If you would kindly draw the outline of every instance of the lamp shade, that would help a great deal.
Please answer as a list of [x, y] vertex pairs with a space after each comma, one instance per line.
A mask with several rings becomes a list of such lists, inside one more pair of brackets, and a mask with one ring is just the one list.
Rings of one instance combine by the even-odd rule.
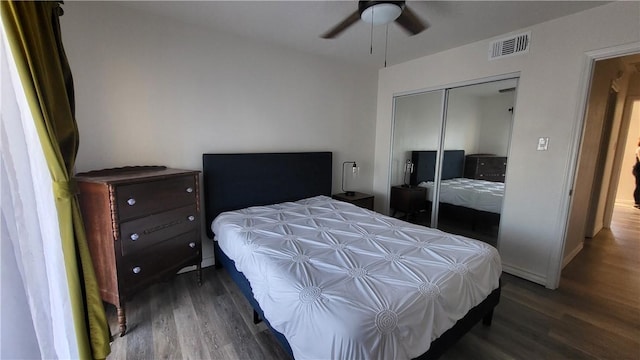
[[355, 161], [346, 161], [343, 163], [342, 174], [342, 189], [346, 196], [354, 196], [355, 192], [350, 190], [346, 190], [345, 187], [345, 165], [348, 164], [352, 164], [352, 168], [351, 173], [352, 171], [352, 176], [357, 176], [359, 172], [359, 168], [356, 163]]
[[399, 17], [402, 11], [401, 7], [395, 4], [389, 3], [379, 3], [370, 6], [363, 10], [361, 14], [361, 18], [364, 22], [368, 23], [372, 23], [374, 25], [387, 24], [393, 21]]
[[404, 186], [407, 187], [409, 186], [408, 176], [409, 176], [413, 173], [414, 169], [414, 165], [411, 159], [407, 159], [405, 163], [404, 170], [404, 177], [403, 182], [404, 180]]

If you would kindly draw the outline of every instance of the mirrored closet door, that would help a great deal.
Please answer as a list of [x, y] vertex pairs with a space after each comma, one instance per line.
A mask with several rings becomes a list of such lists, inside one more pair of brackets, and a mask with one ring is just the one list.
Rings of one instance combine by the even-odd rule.
[[420, 169], [416, 168], [412, 158], [414, 151], [420, 149], [438, 149], [441, 139], [441, 124], [445, 90], [440, 90], [404, 96], [395, 98], [394, 109], [394, 121], [391, 172], [390, 206], [392, 216], [400, 216], [404, 218], [431, 227], [431, 207], [427, 206], [427, 188], [417, 186], [415, 174], [419, 171], [435, 174], [435, 162], [423, 164]]
[[503, 80], [397, 97], [394, 104], [394, 127], [392, 153], [390, 208], [392, 216], [402, 217], [409, 221], [482, 240], [496, 246], [505, 187], [508, 153], [517, 83], [517, 79]]

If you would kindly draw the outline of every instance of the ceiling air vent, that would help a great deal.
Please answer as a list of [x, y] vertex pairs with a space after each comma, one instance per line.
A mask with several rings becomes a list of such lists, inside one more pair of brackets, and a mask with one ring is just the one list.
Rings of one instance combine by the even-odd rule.
[[504, 57], [527, 53], [529, 49], [531, 32], [529, 32], [520, 34], [497, 40], [491, 43], [489, 51], [489, 60], [492, 60]]

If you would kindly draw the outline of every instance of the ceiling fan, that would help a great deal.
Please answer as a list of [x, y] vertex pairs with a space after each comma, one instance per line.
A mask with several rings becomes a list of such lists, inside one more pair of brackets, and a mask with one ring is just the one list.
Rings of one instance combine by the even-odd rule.
[[393, 21], [397, 23], [411, 35], [415, 35], [427, 29], [429, 25], [418, 17], [411, 9], [406, 6], [405, 1], [358, 1], [358, 9], [337, 25], [321, 36], [322, 38], [331, 39], [337, 36], [360, 19], [373, 25], [387, 24]]

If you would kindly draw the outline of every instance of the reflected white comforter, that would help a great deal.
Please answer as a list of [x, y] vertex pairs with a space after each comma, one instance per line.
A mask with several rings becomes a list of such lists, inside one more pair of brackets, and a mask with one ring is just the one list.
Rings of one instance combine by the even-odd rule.
[[[444, 203], [471, 208], [477, 210], [500, 214], [504, 195], [504, 183], [464, 178], [454, 178], [441, 181], [439, 199], [440, 203]], [[433, 201], [433, 181], [419, 183], [418, 186], [427, 188], [427, 200]]]
[[498, 286], [502, 263], [495, 248], [478, 241], [411, 224], [323, 196], [319, 196], [299, 201], [244, 209], [220, 214], [211, 225], [221, 248], [236, 264], [250, 282], [254, 296], [272, 326], [287, 338], [296, 359], [409, 359], [426, 352], [432, 342]]

